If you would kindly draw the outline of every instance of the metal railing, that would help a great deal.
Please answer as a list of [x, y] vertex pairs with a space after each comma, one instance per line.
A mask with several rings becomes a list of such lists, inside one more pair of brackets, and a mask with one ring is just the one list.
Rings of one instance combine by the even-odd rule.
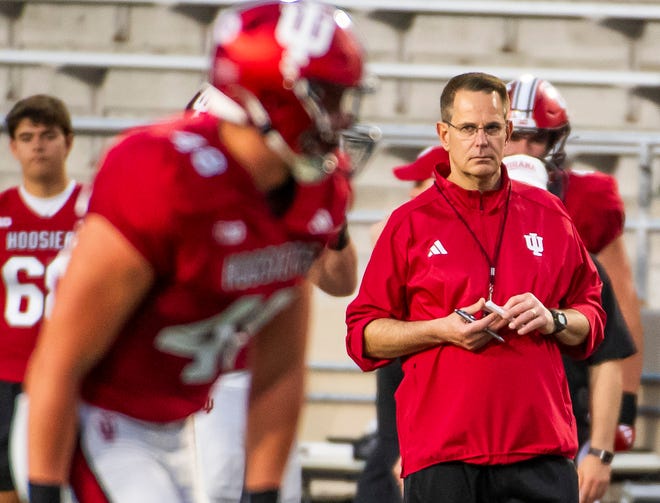
[[[425, 63], [383, 62], [368, 62], [367, 67], [368, 73], [380, 79], [417, 80], [415, 81], [434, 80], [445, 81], [458, 74], [471, 71], [479, 71], [496, 75], [504, 80], [513, 80], [526, 72], [559, 85], [563, 84], [608, 87], [639, 88], [660, 88], [660, 72], [639, 70], [605, 70], [578, 68], [559, 68], [515, 66], [453, 65]], [[101, 70], [120, 69], [185, 71], [199, 73], [201, 78], [206, 73], [208, 65], [208, 56], [195, 54], [187, 55], [139, 53], [130, 53], [20, 49], [0, 48], [0, 65], [15, 66], [44, 66], [48, 67], [86, 70], [91, 69]]]
[[[636, 156], [638, 160], [639, 178], [637, 199], [638, 209], [636, 218], [626, 218], [626, 229], [635, 232], [636, 254], [634, 275], [639, 296], [643, 300], [648, 299], [649, 287], [649, 268], [651, 249], [650, 234], [660, 231], [660, 219], [651, 215], [651, 207], [654, 190], [652, 168], [652, 160], [660, 155], [660, 131], [632, 131], [628, 130], [610, 131], [581, 130], [573, 132], [566, 147], [569, 155], [586, 154], [600, 154]], [[437, 137], [433, 125], [405, 124], [377, 124], [382, 131], [381, 146], [421, 148], [437, 143]], [[105, 117], [73, 117], [73, 126], [77, 134], [113, 135], [125, 129], [146, 123], [148, 119], [113, 118]], [[374, 223], [384, 217], [385, 213], [360, 211], [356, 210], [349, 215], [350, 222], [367, 224]], [[0, 131], [4, 126], [4, 117], [0, 116]]]
[[[464, 0], [459, 2], [452, 0], [334, 0], [327, 2], [339, 7], [354, 11], [383, 11], [428, 14], [478, 15], [485, 16], [551, 18], [577, 18], [599, 20], [605, 19], [654, 20], [660, 19], [660, 6], [644, 3], [580, 1], [576, 2], [558, 1], [480, 0]], [[31, 3], [125, 5], [162, 5], [176, 7], [196, 6], [223, 7], [253, 1], [251, 0], [29, 0]], [[12, 3], [25, 4], [28, 0], [4, 0]]]
[[[376, 397], [374, 393], [369, 394], [326, 392], [307, 392], [306, 399], [308, 403], [362, 404], [367, 405], [374, 404]], [[356, 365], [347, 363], [313, 361], [308, 363], [308, 371], [321, 372], [358, 374], [363, 372]], [[638, 407], [638, 412], [640, 416], [655, 418], [660, 418], [660, 405], [654, 405], [640, 404]], [[660, 374], [656, 373], [643, 373], [641, 380], [643, 386], [656, 386], [660, 385]]]

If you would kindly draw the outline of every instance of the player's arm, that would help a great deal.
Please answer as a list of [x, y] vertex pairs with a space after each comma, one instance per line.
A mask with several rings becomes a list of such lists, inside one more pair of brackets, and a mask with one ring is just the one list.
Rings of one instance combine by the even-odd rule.
[[[589, 367], [589, 397], [591, 422], [590, 431], [590, 446], [596, 449], [613, 452], [615, 436], [621, 399], [622, 383], [622, 371], [621, 360], [608, 360]], [[590, 503], [602, 498], [609, 486], [611, 475], [611, 465], [603, 463], [596, 455], [585, 455], [579, 463], [578, 468], [581, 502]]]
[[330, 295], [339, 297], [351, 295], [354, 291], [357, 285], [357, 254], [356, 249], [352, 241], [348, 241], [342, 249], [335, 249], [326, 247], [312, 265], [307, 275], [308, 279], [326, 293]]
[[639, 389], [641, 378], [643, 362], [643, 330], [640, 311], [640, 302], [636, 291], [631, 267], [622, 236], [619, 236], [606, 246], [597, 256], [611, 280], [617, 301], [637, 349], [637, 353], [624, 361], [624, 376], [623, 388], [625, 392], [636, 394]]
[[249, 356], [249, 366], [252, 373], [252, 381], [249, 398], [246, 440], [246, 472], [245, 487], [249, 493], [273, 491], [279, 488], [284, 468], [296, 434], [299, 414], [303, 403], [305, 364], [305, 351], [309, 316], [310, 284], [305, 282], [293, 303], [252, 339]]
[[26, 375], [26, 388], [29, 398], [28, 440], [29, 478], [31, 483], [43, 485], [60, 485], [67, 482], [76, 433], [77, 405], [81, 382], [88, 371], [106, 352], [114, 340], [121, 326], [152, 285], [154, 275], [151, 266], [106, 219], [90, 213], [82, 226], [66, 272], [58, 284], [57, 297], [50, 319], [43, 326]]

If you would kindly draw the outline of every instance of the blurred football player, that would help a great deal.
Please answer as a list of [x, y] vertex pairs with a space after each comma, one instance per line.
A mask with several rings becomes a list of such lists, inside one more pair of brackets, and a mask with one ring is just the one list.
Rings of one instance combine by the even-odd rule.
[[637, 396], [641, 381], [644, 342], [639, 299], [636, 292], [629, 259], [626, 252], [623, 231], [625, 216], [623, 202], [619, 193], [616, 181], [612, 176], [596, 171], [588, 172], [571, 170], [566, 162], [565, 145], [571, 129], [565, 102], [555, 87], [548, 82], [530, 75], [526, 75], [508, 83], [511, 105], [509, 117], [513, 124], [513, 134], [505, 149], [505, 155], [525, 154], [544, 160], [549, 174], [549, 189], [562, 199], [589, 252], [595, 255], [610, 277], [616, 297], [637, 349], [636, 353], [623, 361], [623, 394], [615, 450], [628, 450], [634, 445]]
[[[194, 429], [197, 457], [197, 469], [200, 475], [201, 490], [209, 503], [238, 503], [241, 499], [243, 491], [245, 448], [245, 426], [250, 379], [250, 371], [244, 368], [238, 368], [220, 376], [213, 386], [207, 407], [194, 415]], [[347, 221], [334, 240], [328, 243], [311, 267], [307, 275], [309, 280], [327, 294], [335, 296], [346, 296], [352, 294], [357, 284], [357, 253], [354, 244], [349, 236]], [[356, 138], [361, 137], [358, 159], [352, 154], [356, 153], [353, 148], [348, 152], [344, 150], [345, 142], [336, 152], [338, 159], [337, 169], [349, 179], [364, 165], [370, 156], [377, 141], [379, 132], [377, 128], [361, 125], [359, 130], [350, 132], [351, 147], [355, 147]], [[301, 460], [294, 443], [287, 463], [280, 491], [280, 501], [284, 503], [299, 503], [302, 499], [302, 473]], [[225, 110], [223, 101], [214, 87], [205, 84], [187, 106], [198, 113], [209, 113], [222, 116]], [[298, 191], [304, 191], [307, 187], [301, 187]]]
[[69, 480], [79, 501], [186, 502], [195, 500], [193, 443], [188, 418], [204, 406], [212, 384], [222, 372], [246, 365], [252, 373], [247, 424], [245, 485], [249, 502], [276, 502], [282, 473], [295, 433], [303, 395], [304, 358], [309, 300], [303, 277], [326, 245], [336, 239], [344, 225], [350, 183], [336, 168], [340, 132], [352, 126], [361, 90], [364, 54], [347, 14], [325, 4], [303, 1], [251, 4], [222, 12], [213, 29], [213, 55], [209, 79], [225, 101], [222, 119], [209, 114], [193, 114], [130, 131], [107, 152], [94, 182], [90, 205], [50, 317], [41, 333], [27, 375], [30, 501], [59, 501], [60, 487]]
[[55, 258], [72, 238], [74, 226], [79, 217], [76, 211], [76, 203], [81, 197], [81, 186], [67, 176], [66, 161], [73, 145], [73, 132], [69, 113], [62, 100], [48, 95], [34, 95], [17, 101], [5, 118], [9, 139], [10, 150], [20, 165], [22, 180], [19, 186], [12, 187], [0, 194], [0, 259], [2, 270], [0, 289], [3, 301], [3, 315], [0, 320], [0, 503], [18, 502], [18, 498], [15, 491], [9, 464], [9, 431], [14, 412], [14, 401], [21, 391], [28, 359], [34, 347], [44, 314], [50, 307], [56, 282], [64, 269], [63, 258]]

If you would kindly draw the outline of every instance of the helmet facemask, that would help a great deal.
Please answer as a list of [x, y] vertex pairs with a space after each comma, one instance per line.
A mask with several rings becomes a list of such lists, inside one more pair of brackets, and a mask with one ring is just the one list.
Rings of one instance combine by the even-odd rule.
[[[280, 132], [281, 126], [271, 119], [264, 105], [250, 93], [243, 91], [241, 101], [252, 123], [261, 130], [267, 144], [289, 167], [294, 178], [301, 183], [310, 184], [318, 182], [334, 171], [338, 166], [337, 148], [349, 157], [352, 175], [361, 170], [370, 157], [380, 136], [380, 131], [377, 127], [353, 124], [358, 114], [364, 89], [341, 86], [302, 79], [298, 79], [291, 87], [292, 92], [308, 119], [309, 127], [302, 130], [295, 139], [285, 138]], [[291, 141], [295, 142], [295, 149], [290, 146]], [[298, 120], [304, 120], [302, 116]]]
[[566, 158], [565, 145], [570, 133], [570, 125], [566, 109], [566, 104], [556, 88], [546, 81], [530, 75], [523, 75], [519, 79], [512, 81], [507, 84], [511, 107], [508, 117], [513, 125], [513, 136], [520, 135], [536, 136], [538, 142], [542, 141], [540, 137], [544, 137], [546, 148], [542, 159], [545, 163], [552, 180], [554, 170], [562, 169]]
[[340, 150], [348, 156], [350, 167], [350, 176], [355, 176], [361, 172], [370, 158], [374, 151], [376, 146], [382, 135], [381, 130], [375, 126], [363, 124], [357, 124], [350, 128], [341, 132], [340, 143]]
[[546, 163], [551, 163], [558, 169], [562, 169], [566, 160], [566, 156], [565, 146], [570, 133], [570, 127], [568, 124], [557, 130], [550, 130], [550, 139], [548, 144], [550, 147], [545, 158]]
[[527, 137], [529, 141], [534, 141], [538, 143], [543, 143], [546, 147], [542, 160], [548, 165], [552, 166], [556, 169], [561, 169], [566, 159], [565, 145], [570, 133], [570, 127], [567, 125], [561, 128], [555, 129], [551, 129], [527, 127], [516, 127], [516, 123], [514, 119], [513, 124], [512, 138], [515, 142], [517, 136]]
[[321, 169], [321, 178], [336, 168], [337, 162], [335, 153], [338, 148], [348, 157], [352, 176], [362, 169], [373, 152], [375, 145], [380, 138], [380, 130], [374, 126], [356, 125], [355, 121], [358, 116], [362, 97], [367, 88], [357, 87], [346, 87], [302, 79], [293, 86], [294, 93], [311, 119], [311, 127], [301, 133], [298, 142], [300, 146], [301, 155], [307, 158], [307, 163], [297, 166], [298, 176], [302, 177], [301, 181], [309, 180], [314, 181], [315, 175], [305, 173], [304, 165], [316, 170]]

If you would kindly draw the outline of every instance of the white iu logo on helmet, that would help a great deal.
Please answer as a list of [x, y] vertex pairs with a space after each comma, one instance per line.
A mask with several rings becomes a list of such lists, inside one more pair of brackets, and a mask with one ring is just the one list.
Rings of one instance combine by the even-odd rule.
[[534, 256], [542, 256], [542, 252], [544, 251], [543, 242], [543, 238], [535, 233], [531, 233], [524, 235], [525, 241], [528, 249], [532, 251]]
[[284, 77], [293, 80], [298, 78], [300, 68], [306, 66], [309, 62], [310, 57], [317, 57], [326, 54], [332, 41], [335, 25], [334, 19], [323, 11], [328, 8], [316, 3], [291, 3], [283, 6], [281, 15], [275, 31], [275, 37], [278, 43], [285, 49], [281, 63], [281, 70]]

